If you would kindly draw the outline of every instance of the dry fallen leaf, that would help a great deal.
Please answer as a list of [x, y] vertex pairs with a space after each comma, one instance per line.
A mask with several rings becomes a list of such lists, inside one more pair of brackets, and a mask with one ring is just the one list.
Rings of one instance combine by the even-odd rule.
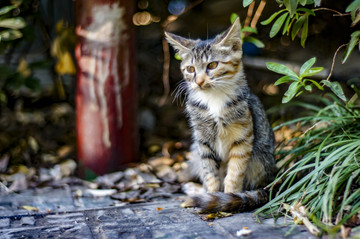
[[157, 158], [149, 159], [148, 164], [154, 168], [159, 167], [157, 166], [163, 165], [172, 166], [170, 165], [174, 164], [174, 160], [168, 157], [161, 157]]
[[20, 207], [28, 211], [39, 211], [39, 209], [35, 207], [26, 205], [24, 205]]
[[310, 233], [316, 236], [320, 236], [321, 234], [320, 230], [314, 225], [311, 223], [307, 216], [307, 212], [304, 206], [300, 203], [298, 203], [293, 206], [283, 203], [284, 208], [291, 213], [294, 219], [294, 223], [298, 224], [302, 223], [306, 226]]
[[58, 61], [55, 68], [57, 73], [61, 75], [68, 74], [75, 74], [76, 72], [76, 70], [75, 65], [69, 52], [67, 51], [63, 52], [61, 52], [57, 54], [57, 57]]
[[207, 221], [212, 221], [212, 220], [220, 218], [233, 216], [233, 214], [232, 213], [224, 212], [219, 211], [221, 212], [211, 213], [206, 215], [202, 215], [201, 218], [202, 220]]
[[23, 58], [21, 58], [19, 62], [19, 64], [17, 70], [21, 75], [25, 78], [29, 77], [31, 75], [31, 71], [28, 67], [28, 65], [25, 59]]

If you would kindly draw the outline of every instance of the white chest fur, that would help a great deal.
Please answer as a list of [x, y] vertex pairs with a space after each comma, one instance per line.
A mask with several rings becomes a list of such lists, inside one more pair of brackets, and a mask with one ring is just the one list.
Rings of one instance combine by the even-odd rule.
[[[234, 139], [231, 136], [231, 134], [228, 134], [227, 130], [222, 124], [222, 120], [220, 120], [224, 117], [225, 105], [231, 98], [227, 95], [222, 92], [214, 91], [208, 90], [210, 91], [202, 91], [196, 92], [193, 96], [196, 101], [206, 105], [211, 118], [217, 123], [217, 130], [216, 135], [217, 135], [214, 146], [220, 158], [226, 160], [228, 156], [230, 147]], [[211, 130], [216, 130], [214, 129], [208, 129]]]
[[195, 100], [204, 104], [208, 107], [210, 115], [216, 120], [218, 120], [218, 118], [222, 116], [222, 112], [224, 107], [226, 103], [230, 98], [225, 94], [224, 93], [213, 90], [206, 90], [204, 91], [199, 91], [194, 94], [194, 100]]

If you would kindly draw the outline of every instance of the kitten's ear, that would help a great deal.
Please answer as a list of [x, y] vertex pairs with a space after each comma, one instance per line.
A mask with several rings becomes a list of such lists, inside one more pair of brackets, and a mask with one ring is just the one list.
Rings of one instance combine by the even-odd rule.
[[225, 31], [226, 32], [216, 38], [216, 45], [226, 47], [231, 47], [233, 51], [240, 50], [241, 50], [241, 44], [242, 46], [241, 37], [241, 26], [239, 18], [237, 18], [229, 29]]
[[171, 33], [165, 32], [166, 39], [174, 48], [174, 49], [178, 51], [179, 53], [180, 54], [191, 51], [191, 50], [195, 45], [196, 41], [184, 38]]

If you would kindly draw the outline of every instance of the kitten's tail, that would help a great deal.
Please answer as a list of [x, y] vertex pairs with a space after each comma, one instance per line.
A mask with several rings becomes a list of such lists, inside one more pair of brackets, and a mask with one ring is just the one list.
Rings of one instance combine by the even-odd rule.
[[186, 200], [183, 205], [186, 207], [196, 207], [200, 208], [204, 212], [216, 212], [220, 211], [229, 212], [238, 212], [251, 211], [263, 205], [269, 201], [269, 191], [262, 189], [257, 189], [259, 190], [247, 191], [239, 193], [227, 193], [221, 192], [201, 194], [191, 197]]

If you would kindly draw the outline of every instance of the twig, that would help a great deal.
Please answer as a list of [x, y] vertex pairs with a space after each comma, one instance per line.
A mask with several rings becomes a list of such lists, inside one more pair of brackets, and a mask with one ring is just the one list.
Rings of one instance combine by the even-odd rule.
[[313, 125], [304, 132], [301, 136], [303, 136], [308, 132], [320, 124], [324, 122], [319, 121], [321, 122], [318, 122]]
[[[255, 2], [252, 2], [249, 6], [246, 19], [245, 18], [244, 28], [249, 26], [249, 24], [252, 28], [256, 28], [257, 23], [259, 19], [266, 4], [266, 0], [261, 0], [261, 1], [253, 17], [252, 19], [252, 17], [255, 5]], [[244, 37], [245, 37], [251, 34], [251, 32], [244, 32]]]
[[251, 22], [251, 25], [249, 25], [253, 28], [256, 28], [257, 23], [261, 15], [266, 4], [266, 0], [261, 0], [260, 4], [259, 5]]
[[[162, 43], [164, 56], [163, 70], [162, 79], [164, 87], [164, 92], [159, 102], [160, 107], [161, 106], [165, 103], [170, 91], [169, 77], [170, 61], [170, 54], [169, 47], [164, 35], [162, 37]], [[168, 16], [166, 20], [162, 23], [163, 32], [165, 31], [169, 24], [170, 24], [175, 21], [181, 16], [190, 10], [204, 1], [205, 0], [197, 0], [187, 7], [181, 14], [177, 16], [173, 15]]]
[[329, 75], [328, 76], [326, 80], [329, 81], [330, 78], [333, 72], [334, 67], [335, 63], [335, 60], [338, 53], [340, 49], [348, 45], [349, 44], [344, 44], [339, 47], [338, 48], [335, 53], [333, 59], [332, 64]]
[[293, 217], [295, 222], [302, 222], [306, 227], [309, 231], [310, 233], [316, 236], [320, 236], [321, 234], [320, 230], [314, 225], [312, 224], [306, 215], [306, 212], [305, 207], [299, 204], [296, 204], [296, 206], [291, 206], [287, 204], [284, 203], [284, 208], [291, 213]]
[[170, 55], [168, 43], [164, 37], [162, 37], [162, 41], [163, 51], [164, 55], [163, 56], [164, 61], [163, 64], [163, 72], [162, 79], [164, 88], [164, 92], [159, 102], [160, 106], [164, 104], [165, 103], [170, 91], [169, 77], [170, 59]]
[[253, 13], [254, 5], [255, 7], [255, 2], [253, 2], [249, 5], [248, 9], [247, 14], [244, 25], [244, 28], [249, 26], [250, 24], [251, 18]]
[[322, 11], [320, 10], [328, 11], [336, 13], [336, 15], [334, 14], [333, 16], [347, 16], [351, 14], [349, 13], [342, 13], [336, 10], [328, 8], [316, 8], [318, 9], [313, 9], [313, 11]]

